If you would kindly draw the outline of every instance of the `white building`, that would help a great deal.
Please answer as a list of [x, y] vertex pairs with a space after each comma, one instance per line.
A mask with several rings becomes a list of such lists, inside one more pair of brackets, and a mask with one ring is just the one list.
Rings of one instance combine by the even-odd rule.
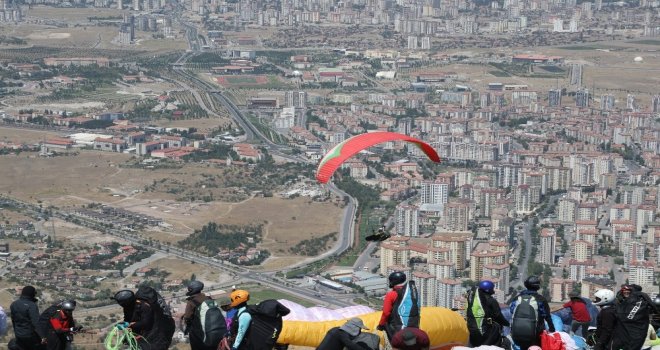
[[428, 181], [421, 182], [421, 204], [435, 204], [442, 205], [446, 204], [448, 200], [449, 190], [449, 185], [445, 183], [432, 182]]
[[556, 241], [556, 234], [554, 230], [546, 228], [543, 228], [540, 234], [540, 247], [539, 262], [543, 264], [553, 265], [555, 263]]
[[419, 225], [418, 221], [419, 217], [419, 207], [415, 205], [410, 205], [402, 204], [397, 206], [396, 211], [396, 234], [403, 236], [417, 237], [419, 233]]

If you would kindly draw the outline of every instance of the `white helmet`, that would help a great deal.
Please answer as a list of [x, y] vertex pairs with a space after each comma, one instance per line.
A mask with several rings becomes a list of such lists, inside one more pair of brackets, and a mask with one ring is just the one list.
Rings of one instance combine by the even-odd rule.
[[594, 294], [595, 299], [593, 301], [594, 305], [603, 306], [603, 305], [607, 305], [613, 303], [615, 298], [615, 293], [611, 290], [605, 289], [601, 289], [597, 291]]

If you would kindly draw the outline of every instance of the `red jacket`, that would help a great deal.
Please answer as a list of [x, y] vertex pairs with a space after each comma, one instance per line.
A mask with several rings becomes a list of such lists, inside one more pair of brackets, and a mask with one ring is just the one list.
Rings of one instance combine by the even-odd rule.
[[564, 308], [570, 308], [573, 315], [573, 319], [578, 322], [590, 322], [591, 318], [586, 305], [584, 302], [577, 301], [571, 300], [563, 305]]
[[50, 318], [50, 323], [56, 333], [65, 332], [70, 331], [68, 330], [75, 325], [73, 319], [68, 317], [64, 311], [60, 310], [60, 311]]
[[391, 290], [386, 293], [383, 305], [382, 313], [380, 321], [378, 326], [383, 326], [387, 324], [390, 316], [392, 312], [393, 306], [398, 296], [397, 290], [401, 289], [404, 285], [396, 285]]

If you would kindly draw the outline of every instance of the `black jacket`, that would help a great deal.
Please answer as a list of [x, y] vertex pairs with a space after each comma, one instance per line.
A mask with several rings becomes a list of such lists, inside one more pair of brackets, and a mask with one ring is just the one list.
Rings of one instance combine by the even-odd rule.
[[612, 336], [616, 323], [616, 315], [615, 308], [611, 305], [603, 307], [597, 317], [596, 322], [597, 330], [596, 328], [594, 350], [603, 350], [610, 349], [610, 345], [612, 340]]
[[650, 306], [648, 302], [648, 298], [642, 292], [632, 292], [628, 298], [622, 299], [617, 302], [614, 307], [616, 312], [617, 320], [612, 336], [612, 349], [617, 350], [636, 350], [641, 349], [648, 333], [649, 324]]
[[162, 309], [157, 305], [152, 305], [144, 300], [137, 300], [134, 311], [132, 321], [134, 324], [130, 327], [134, 332], [140, 335], [148, 342], [150, 350], [167, 350], [172, 340], [172, 334], [168, 334], [167, 329], [168, 325], [165, 324], [165, 319]]
[[[475, 289], [468, 294], [467, 321], [468, 329], [470, 333], [470, 345], [477, 347], [483, 345], [499, 345], [501, 338], [501, 331], [502, 327], [508, 327], [510, 324], [503, 315], [499, 304], [495, 298], [479, 289]], [[479, 320], [473, 313], [473, 305], [478, 297], [484, 314], [483, 319], [479, 316]]]
[[352, 337], [346, 332], [342, 330], [338, 327], [333, 327], [335, 328], [330, 329], [316, 350], [340, 350], [344, 348], [351, 350], [363, 350], [365, 349], [353, 341], [354, 337]]
[[33, 338], [31, 337], [45, 338], [46, 335], [41, 332], [38, 327], [39, 313], [38, 307], [35, 299], [26, 296], [22, 296], [10, 305], [12, 323], [13, 325], [15, 336], [19, 338]]

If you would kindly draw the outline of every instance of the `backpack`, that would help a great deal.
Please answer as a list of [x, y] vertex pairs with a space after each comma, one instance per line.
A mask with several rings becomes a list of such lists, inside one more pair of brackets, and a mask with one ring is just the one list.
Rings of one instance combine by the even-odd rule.
[[360, 332], [361, 333], [352, 340], [352, 341], [366, 350], [379, 350], [380, 337], [374, 333]]
[[226, 333], [227, 331], [225, 319], [220, 309], [212, 298], [199, 303], [193, 300], [196, 305], [193, 322], [192, 330], [199, 335], [199, 337], [206, 346], [217, 346]]
[[544, 350], [566, 350], [566, 346], [562, 340], [561, 336], [557, 331], [551, 334], [545, 331], [541, 335], [541, 348]]
[[511, 332], [511, 337], [516, 344], [530, 344], [535, 342], [539, 333], [538, 326], [539, 322], [539, 302], [533, 294], [522, 294], [517, 297], [516, 305], [512, 313]]
[[241, 344], [240, 348], [248, 348], [256, 350], [270, 350], [274, 347], [282, 329], [282, 317], [288, 315], [290, 310], [276, 300], [272, 299], [268, 299], [263, 301], [256, 305], [247, 306], [245, 311], [237, 312], [232, 321], [231, 332], [232, 336], [236, 336], [238, 329], [240, 315], [244, 312], [248, 312], [251, 316], [251, 322], [247, 332]]
[[176, 329], [175, 322], [172, 316], [171, 309], [163, 297], [153, 288], [149, 286], [140, 286], [135, 294], [136, 298], [147, 302], [159, 311], [158, 314], [162, 316], [159, 320], [155, 320], [162, 329], [162, 334], [164, 338], [171, 340]]
[[388, 323], [400, 329], [407, 327], [419, 328], [420, 316], [420, 312], [418, 300], [418, 292], [414, 281], [409, 281], [401, 288], [397, 290], [397, 298], [394, 303], [392, 315]]
[[43, 311], [39, 316], [37, 323], [37, 328], [41, 330], [42, 334], [48, 334], [52, 328], [50, 321], [51, 318], [55, 316], [60, 309], [59, 303], [50, 306]]

